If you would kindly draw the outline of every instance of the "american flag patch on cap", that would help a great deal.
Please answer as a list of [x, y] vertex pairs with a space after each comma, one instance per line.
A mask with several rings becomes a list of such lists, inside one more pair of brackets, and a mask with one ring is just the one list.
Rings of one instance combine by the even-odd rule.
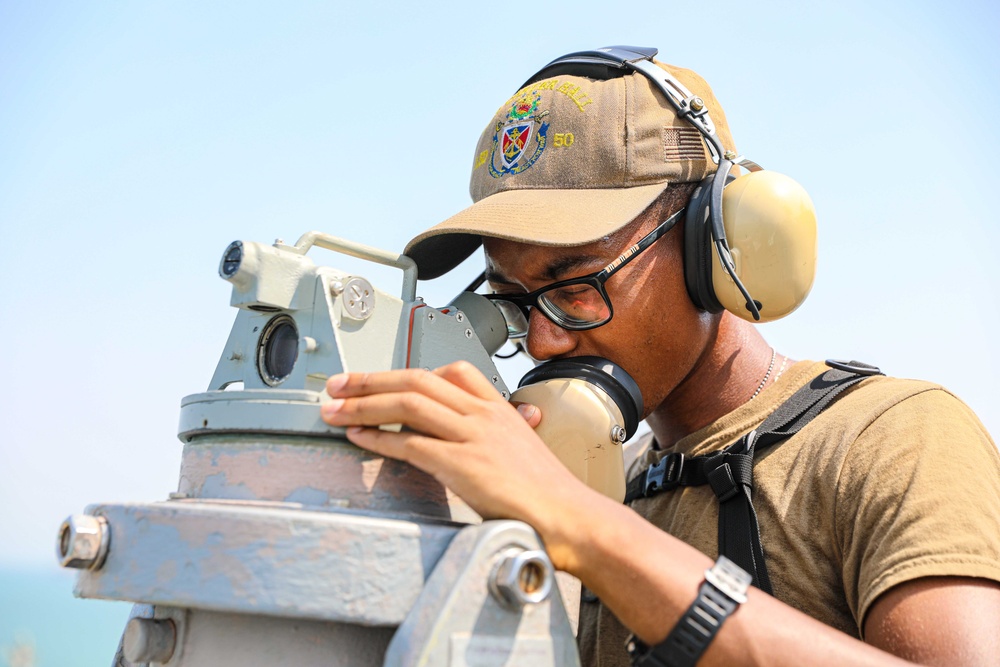
[[677, 128], [673, 127], [664, 127], [663, 132], [663, 144], [665, 161], [672, 162], [687, 160], [705, 160], [705, 154], [701, 135], [698, 130], [692, 127]]

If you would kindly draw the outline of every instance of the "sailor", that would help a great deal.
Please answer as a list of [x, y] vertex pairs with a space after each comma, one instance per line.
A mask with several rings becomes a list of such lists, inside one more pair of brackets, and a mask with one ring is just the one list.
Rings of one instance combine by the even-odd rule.
[[[996, 445], [969, 407], [936, 384], [885, 377], [867, 365], [794, 360], [769, 345], [752, 322], [784, 315], [803, 301], [812, 281], [792, 278], [811, 241], [794, 229], [778, 260], [764, 256], [766, 243], [726, 242], [720, 195], [730, 175], [757, 166], [738, 156], [721, 107], [707, 84], [694, 72], [651, 60], [651, 51], [625, 49], [572, 56], [541, 72], [503, 103], [479, 139], [472, 162], [472, 206], [415, 238], [407, 247], [424, 279], [438, 277], [483, 246], [489, 287], [529, 355], [539, 361], [594, 355], [612, 360], [631, 374], [641, 390], [650, 432], [630, 473], [639, 491], [623, 505], [589, 489], [562, 466], [532, 431], [546, 416], [532, 405], [510, 406], [472, 365], [330, 377], [323, 419], [346, 430], [354, 444], [427, 470], [487, 518], [521, 519], [537, 529], [556, 567], [580, 577], [587, 591], [581, 606], [580, 647], [584, 665], [902, 664], [995, 665], [1000, 649], [1000, 462]], [[747, 485], [728, 466], [701, 485], [679, 486], [691, 461], [755, 439], [769, 416], [832, 377], [852, 379], [796, 432], [751, 455], [753, 526], [760, 547], [739, 567], [720, 556], [720, 508]], [[654, 493], [649, 470], [660, 470], [677, 489]], [[764, 208], [786, 206], [772, 183]], [[386, 423], [405, 423], [402, 433], [376, 429]], [[752, 226], [751, 235], [785, 233]], [[767, 274], [771, 260], [787, 263]]]

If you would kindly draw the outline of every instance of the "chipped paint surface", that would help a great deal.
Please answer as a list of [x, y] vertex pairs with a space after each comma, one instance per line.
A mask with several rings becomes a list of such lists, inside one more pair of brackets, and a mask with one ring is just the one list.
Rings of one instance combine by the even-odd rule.
[[516, 521], [488, 521], [479, 526], [466, 528], [454, 539], [426, 584], [416, 604], [393, 638], [387, 651], [385, 664], [398, 667], [508, 665], [557, 665], [561, 667], [579, 667], [580, 663], [571, 626], [558, 588], [554, 586], [547, 600], [514, 609], [501, 605], [487, 587], [499, 553], [510, 548], [533, 550], [544, 548], [538, 535], [527, 525]]
[[112, 533], [109, 556], [102, 570], [81, 572], [76, 593], [82, 597], [127, 600], [182, 607], [345, 622], [378, 626], [399, 624], [415, 602], [427, 578], [459, 527], [427, 524], [331, 511], [318, 511], [228, 502], [173, 501], [164, 503], [95, 506], [90, 510], [107, 518]]
[[350, 508], [402, 512], [477, 524], [480, 518], [460, 499], [428, 475], [404, 463], [375, 456], [341, 440], [279, 436], [224, 435], [199, 438], [184, 446], [179, 491], [193, 498], [215, 498], [296, 502], [315, 507], [346, 506]]

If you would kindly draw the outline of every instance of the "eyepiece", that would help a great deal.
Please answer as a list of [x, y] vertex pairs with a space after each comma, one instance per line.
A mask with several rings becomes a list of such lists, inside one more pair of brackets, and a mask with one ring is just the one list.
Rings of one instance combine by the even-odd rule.
[[577, 379], [589, 382], [603, 390], [618, 406], [625, 420], [626, 440], [634, 435], [642, 418], [643, 408], [643, 401], [640, 389], [633, 378], [622, 368], [609, 360], [594, 356], [582, 356], [545, 362], [528, 371], [522, 378], [518, 386], [523, 387], [546, 380], [557, 379]]
[[233, 277], [239, 269], [244, 255], [242, 242], [237, 240], [231, 243], [224, 252], [219, 270], [220, 276], [226, 279]]

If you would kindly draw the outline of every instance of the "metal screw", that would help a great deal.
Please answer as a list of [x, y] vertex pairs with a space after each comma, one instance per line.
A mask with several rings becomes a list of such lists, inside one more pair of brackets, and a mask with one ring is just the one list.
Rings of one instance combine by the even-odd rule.
[[612, 442], [619, 444], [624, 443], [626, 436], [626, 432], [624, 428], [617, 424], [612, 427], [610, 435]]
[[491, 379], [493, 384], [497, 384], [498, 383], [500, 379], [498, 375], [492, 375]]
[[106, 519], [102, 517], [86, 515], [72, 515], [62, 523], [57, 540], [57, 557], [62, 567], [68, 568], [97, 570], [102, 566], [107, 555], [110, 537]]
[[466, 338], [471, 339], [473, 336], [473, 330], [471, 329], [467, 329], [466, 328], [465, 333]]
[[732, 160], [737, 157], [736, 151], [730, 150], [725, 151], [725, 152], [723, 157], [728, 160]]
[[464, 314], [460, 311], [456, 313], [456, 320], [460, 323], [464, 322], [465, 318]]
[[501, 394], [502, 398], [507, 399], [509, 398], [509, 395], [507, 391], [501, 391]]
[[515, 611], [526, 605], [541, 603], [549, 597], [552, 589], [554, 577], [554, 568], [546, 553], [541, 550], [525, 550], [517, 548], [510, 548], [503, 552], [492, 572], [489, 582], [489, 588], [495, 599], [507, 608]]
[[690, 107], [695, 111], [701, 111], [705, 106], [704, 101], [698, 97], [694, 97], [690, 103]]
[[176, 644], [176, 629], [172, 620], [158, 620], [143, 618], [133, 618], [128, 621], [123, 637], [123, 652], [126, 659], [132, 663], [165, 663], [170, 660], [174, 652]]
[[344, 290], [344, 286], [342, 282], [338, 280], [333, 280], [330, 284], [329, 288], [332, 295], [336, 297], [340, 295]]
[[428, 322], [429, 321], [434, 321], [435, 317], [435, 315], [433, 311], [429, 311], [427, 315]]

